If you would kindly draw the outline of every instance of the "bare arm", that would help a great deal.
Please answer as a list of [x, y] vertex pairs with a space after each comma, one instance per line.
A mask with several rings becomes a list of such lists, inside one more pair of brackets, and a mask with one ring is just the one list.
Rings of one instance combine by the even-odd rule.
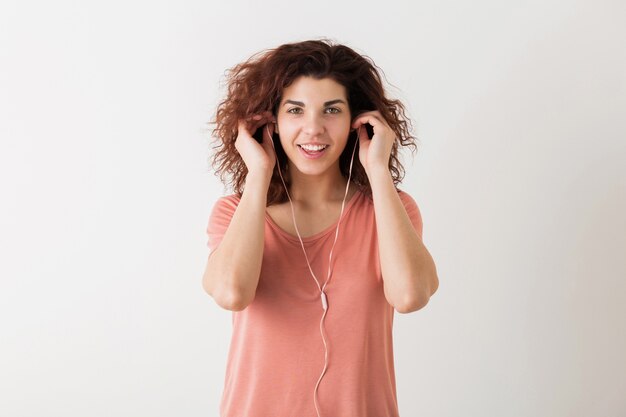
[[262, 262], [264, 246], [264, 221], [269, 183], [269, 177], [262, 175], [256, 175], [249, 173], [241, 199], [220, 244], [209, 256], [203, 277], [203, 288], [224, 309], [235, 311], [243, 310], [251, 303], [254, 298], [259, 279]]
[[439, 284], [435, 263], [432, 257], [413, 227], [400, 198], [394, 186], [391, 176], [387, 167], [371, 171], [370, 182], [372, 188], [379, 245], [379, 252], [386, 299], [399, 313], [409, 313], [420, 309], [425, 306], [430, 298], [437, 289]]

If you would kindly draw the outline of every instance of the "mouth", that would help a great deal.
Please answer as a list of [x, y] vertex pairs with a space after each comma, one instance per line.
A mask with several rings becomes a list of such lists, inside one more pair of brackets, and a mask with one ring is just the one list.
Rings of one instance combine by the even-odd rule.
[[315, 159], [321, 157], [329, 147], [331, 145], [326, 145], [323, 149], [312, 151], [314, 150], [308, 150], [304, 148], [300, 145], [297, 145], [300, 150], [300, 151], [306, 158], [311, 159]]

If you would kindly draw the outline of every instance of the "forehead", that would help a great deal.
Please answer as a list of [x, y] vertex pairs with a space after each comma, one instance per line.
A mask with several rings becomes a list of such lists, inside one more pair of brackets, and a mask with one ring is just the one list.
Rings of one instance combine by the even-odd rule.
[[341, 98], [346, 100], [346, 88], [341, 84], [330, 78], [317, 79], [306, 76], [301, 76], [283, 90], [282, 101], [290, 99], [313, 102], [319, 101], [323, 102], [329, 100]]

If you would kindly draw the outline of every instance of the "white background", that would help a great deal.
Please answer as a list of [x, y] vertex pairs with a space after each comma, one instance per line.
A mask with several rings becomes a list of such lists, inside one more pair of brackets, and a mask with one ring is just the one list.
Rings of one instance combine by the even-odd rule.
[[407, 173], [402, 188], [412, 195], [422, 210], [425, 242], [437, 264], [441, 287], [423, 310], [406, 315], [396, 314], [394, 336], [398, 397], [401, 416], [455, 417], [460, 416], [555, 417], [626, 416], [626, 111], [626, 7], [623, 1], [445, 1], [325, 2], [2, 1], [0, 8], [0, 228], [0, 416], [117, 416], [217, 416], [231, 329], [230, 312], [221, 310], [200, 286], [207, 254], [205, 227], [216, 198], [228, 192], [209, 169], [209, 121], [220, 97], [224, 71], [259, 50], [310, 38], [329, 37], [371, 57], [386, 72], [390, 95], [406, 102], [420, 144], [417, 155], [404, 154]]

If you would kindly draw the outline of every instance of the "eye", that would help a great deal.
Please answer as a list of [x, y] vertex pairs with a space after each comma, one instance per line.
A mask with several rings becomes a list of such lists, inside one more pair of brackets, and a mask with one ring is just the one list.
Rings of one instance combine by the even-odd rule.
[[330, 113], [334, 114], [339, 113], [342, 111], [338, 108], [334, 107], [329, 107], [331, 108], [327, 108], [327, 110], [334, 110]]
[[286, 111], [288, 112], [286, 113], [297, 114], [296, 112], [292, 112], [292, 110], [301, 110], [301, 109], [297, 107], [293, 107], [295, 108], [292, 108]]

